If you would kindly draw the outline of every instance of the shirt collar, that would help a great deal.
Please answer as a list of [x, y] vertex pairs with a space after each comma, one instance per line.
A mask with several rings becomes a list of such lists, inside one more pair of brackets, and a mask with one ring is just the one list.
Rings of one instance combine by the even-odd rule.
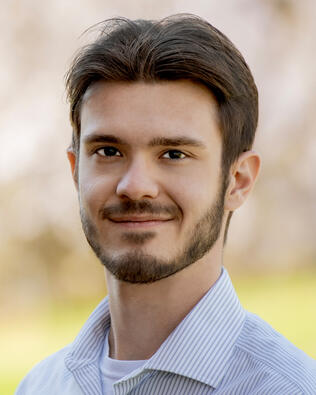
[[110, 326], [110, 315], [108, 303], [108, 298], [106, 297], [97, 307], [90, 316], [72, 344], [69, 351], [65, 357], [65, 365], [73, 374], [77, 382], [85, 394], [94, 395], [102, 394], [102, 385], [99, 367], [99, 359], [102, 352], [106, 333]]
[[108, 301], [108, 297], [105, 297], [92, 313], [72, 344], [69, 352], [66, 357], [66, 363], [70, 370], [74, 370], [86, 364], [97, 362], [103, 349], [105, 336], [110, 326], [110, 314]]
[[[233, 348], [241, 330], [245, 317], [245, 312], [238, 299], [226, 269], [222, 268], [221, 276], [205, 295], [169, 336], [143, 368], [171, 372], [197, 380], [216, 388], [221, 380], [227, 368], [227, 362], [233, 351]], [[74, 341], [68, 354], [65, 359], [66, 366], [73, 372], [78, 369], [82, 369], [88, 364], [95, 367], [95, 373], [97, 372], [100, 355], [102, 351], [106, 332], [110, 326], [110, 316], [108, 298], [107, 296], [96, 308]]]
[[199, 302], [169, 336], [144, 367], [150, 369], [157, 369], [185, 376], [202, 382], [216, 388], [223, 377], [227, 368], [227, 362], [231, 355], [236, 341], [241, 331], [246, 314], [239, 301], [226, 269], [222, 268], [221, 276]]

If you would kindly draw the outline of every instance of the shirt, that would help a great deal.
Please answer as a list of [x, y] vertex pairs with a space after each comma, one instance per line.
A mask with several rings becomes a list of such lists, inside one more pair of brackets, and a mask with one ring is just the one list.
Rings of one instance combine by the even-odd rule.
[[145, 364], [147, 360], [119, 360], [113, 359], [109, 357], [109, 344], [108, 339], [109, 335], [109, 331], [107, 331], [104, 343], [103, 351], [100, 358], [100, 367], [102, 383], [102, 391], [104, 395], [113, 395], [113, 384], [117, 381], [131, 373], [135, 370], [141, 368]]
[[[139, 369], [115, 383], [113, 389], [115, 395], [181, 395], [200, 395], [205, 394], [226, 395], [316, 395], [316, 362], [302, 351], [298, 349], [259, 317], [244, 310], [241, 306], [227, 272], [223, 267], [220, 278], [167, 338], [153, 356]], [[102, 395], [102, 388], [99, 361], [103, 348], [105, 335], [110, 326], [109, 299], [105, 298], [94, 311], [72, 344], [39, 363], [23, 380], [17, 390], [16, 395], [54, 395], [58, 394], [77, 395]]]

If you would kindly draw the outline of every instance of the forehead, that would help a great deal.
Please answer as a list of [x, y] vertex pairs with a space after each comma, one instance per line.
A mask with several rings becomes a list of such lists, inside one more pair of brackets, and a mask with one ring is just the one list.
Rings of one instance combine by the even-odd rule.
[[84, 95], [81, 110], [81, 138], [94, 133], [107, 133], [117, 135], [132, 143], [145, 143], [155, 137], [175, 137], [179, 135], [206, 140], [219, 140], [218, 105], [210, 91], [202, 85], [185, 80], [177, 81], [151, 82], [99, 82], [90, 87]]

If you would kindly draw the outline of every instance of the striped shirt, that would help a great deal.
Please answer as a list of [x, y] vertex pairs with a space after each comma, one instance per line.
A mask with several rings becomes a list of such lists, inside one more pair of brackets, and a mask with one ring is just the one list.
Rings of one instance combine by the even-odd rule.
[[[207, 293], [169, 336], [155, 353], [141, 368], [134, 371], [114, 384], [114, 394], [119, 395], [127, 394], [134, 395], [200, 395], [204, 394], [229, 395], [316, 395], [316, 362], [292, 344], [260, 318], [244, 310], [240, 304], [227, 272], [223, 267], [220, 277]], [[84, 395], [102, 395], [102, 382], [99, 365], [105, 336], [110, 326], [109, 299], [105, 298], [94, 311], [72, 344], [39, 363], [23, 380], [17, 390], [16, 395], [54, 395], [59, 394]]]

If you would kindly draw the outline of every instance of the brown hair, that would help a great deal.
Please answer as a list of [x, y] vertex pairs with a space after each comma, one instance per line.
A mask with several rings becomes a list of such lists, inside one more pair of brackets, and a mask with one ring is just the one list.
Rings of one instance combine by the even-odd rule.
[[251, 73], [243, 57], [227, 37], [206, 21], [194, 15], [178, 14], [158, 21], [138, 20], [133, 21], [121, 18], [113, 19], [103, 22], [100, 36], [91, 44], [83, 48], [75, 58], [66, 76], [66, 84], [70, 108], [70, 117], [73, 128], [73, 140], [74, 148], [78, 148], [80, 133], [80, 108], [84, 94], [90, 85], [100, 80], [111, 81], [143, 81], [154, 82], [165, 80], [189, 79], [203, 84], [214, 94], [218, 104], [223, 146], [222, 163], [223, 169], [227, 170], [243, 151], [250, 149], [253, 143], [258, 117], [258, 92]]
[[[158, 21], [140, 20], [130, 20], [122, 18], [112, 19], [101, 23], [101, 34], [95, 41], [81, 50], [75, 58], [66, 76], [66, 84], [70, 108], [70, 116], [73, 129], [73, 148], [78, 151], [80, 136], [80, 109], [85, 92], [92, 84], [100, 80], [111, 81], [139, 81], [154, 82], [187, 79], [203, 84], [209, 89], [217, 100], [223, 147], [222, 152], [222, 162], [223, 176], [225, 177], [230, 167], [242, 152], [250, 149], [253, 143], [258, 119], [258, 92], [251, 73], [244, 59], [240, 53], [226, 36], [206, 21], [194, 15], [177, 14]], [[226, 233], [231, 215], [226, 225]]]

